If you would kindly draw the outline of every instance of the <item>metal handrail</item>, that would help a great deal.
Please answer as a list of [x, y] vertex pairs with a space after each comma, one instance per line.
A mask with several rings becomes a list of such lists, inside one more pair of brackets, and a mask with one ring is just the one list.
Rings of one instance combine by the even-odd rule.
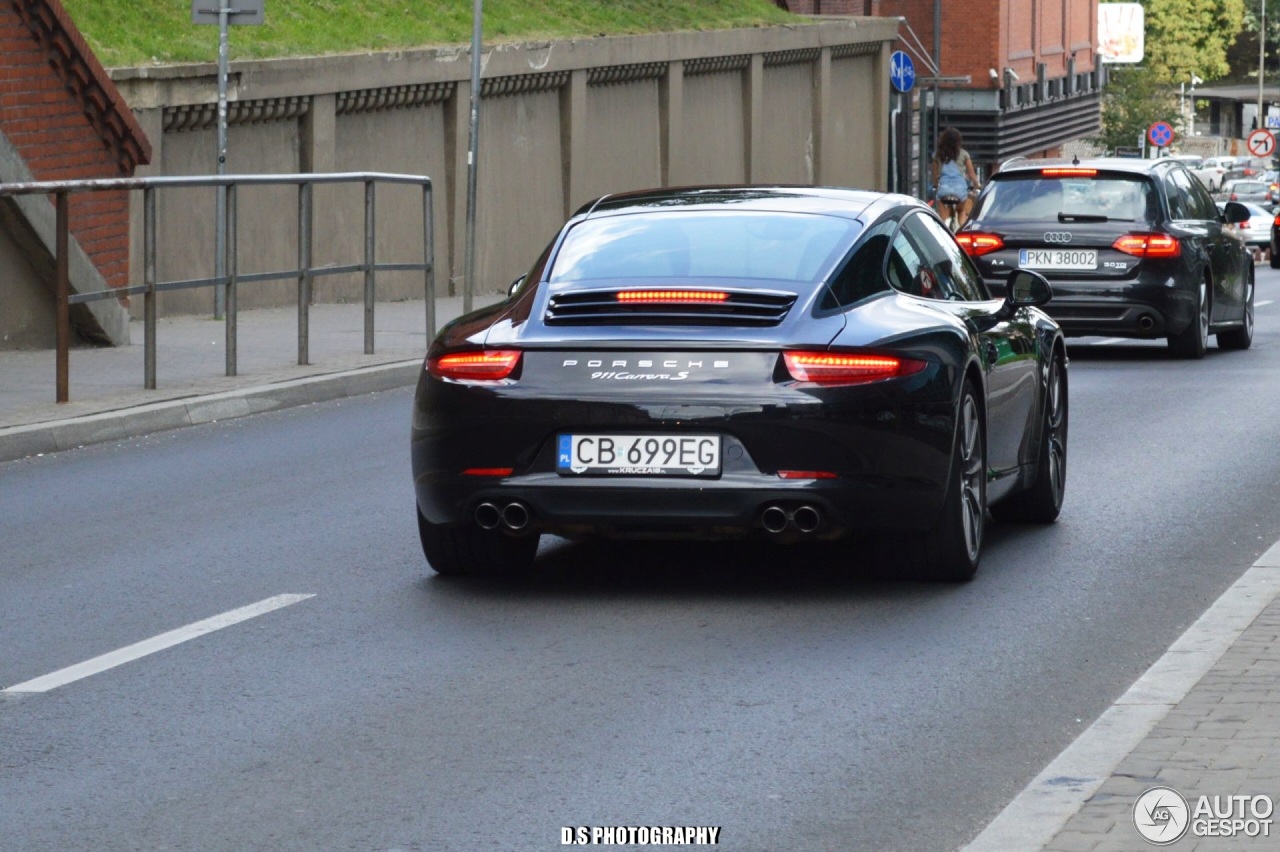
[[[144, 389], [156, 389], [156, 294], [161, 291], [220, 285], [226, 285], [226, 376], [236, 376], [236, 284], [296, 278], [298, 282], [298, 365], [309, 364], [309, 314], [312, 281], [316, 276], [364, 272], [364, 353], [374, 353], [374, 311], [377, 271], [424, 271], [425, 323], [428, 337], [436, 331], [431, 179], [426, 176], [371, 172], [314, 174], [182, 176], [55, 181], [0, 184], [0, 197], [26, 195], [54, 195], [56, 214], [55, 255], [56, 313], [56, 402], [65, 404], [69, 397], [70, 305], [140, 294], [144, 296]], [[71, 295], [69, 274], [69, 196], [78, 192], [143, 191], [143, 283]], [[158, 281], [156, 271], [156, 191], [163, 188], [227, 187], [225, 273], [220, 277]], [[291, 185], [298, 186], [298, 268], [289, 270], [240, 274], [237, 265], [237, 190], [238, 186]], [[364, 183], [364, 257], [362, 263], [316, 269], [312, 265], [313, 188], [315, 184]], [[375, 259], [375, 188], [378, 183], [418, 185], [423, 192], [423, 261], [419, 263], [378, 263]]]

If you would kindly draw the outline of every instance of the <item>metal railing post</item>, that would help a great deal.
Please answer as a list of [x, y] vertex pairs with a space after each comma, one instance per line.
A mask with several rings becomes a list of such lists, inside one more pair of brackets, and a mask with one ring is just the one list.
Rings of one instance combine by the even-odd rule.
[[233, 377], [237, 375], [237, 279], [238, 275], [237, 260], [237, 188], [235, 184], [230, 184], [226, 189], [225, 256], [224, 266], [227, 276], [225, 296], [225, 340], [226, 376]]
[[[438, 312], [434, 257], [433, 190], [429, 176], [361, 172], [357, 173], [126, 178], [14, 183], [0, 184], [0, 199], [18, 196], [40, 196], [52, 201], [56, 209], [54, 260], [56, 402], [69, 402], [69, 352], [74, 340], [71, 313], [80, 304], [142, 296], [144, 388], [157, 389], [157, 334], [159, 293], [172, 290], [222, 286], [229, 297], [230, 317], [225, 317], [226, 375], [233, 378], [238, 372], [238, 284], [296, 279], [298, 303], [298, 365], [310, 365], [309, 311], [316, 277], [364, 274], [364, 353], [373, 355], [376, 344], [377, 278], [379, 272], [424, 272], [425, 323], [428, 339], [436, 333]], [[70, 205], [72, 193], [142, 191], [142, 278], [92, 291], [73, 292], [70, 277], [71, 250], [75, 247], [70, 231]], [[172, 188], [224, 186], [228, 202], [219, 223], [228, 237], [219, 256], [225, 270], [221, 276], [161, 280], [158, 271], [159, 191]], [[238, 187], [246, 184], [252, 186], [292, 185], [298, 188], [297, 268], [240, 273], [238, 266]], [[326, 184], [364, 184], [365, 224], [363, 262], [314, 267], [314, 186]], [[380, 262], [378, 258], [377, 217], [377, 184], [381, 182], [420, 186], [422, 193], [422, 262]]]
[[436, 320], [433, 231], [432, 208], [432, 188], [429, 182], [423, 186], [423, 240], [424, 248], [425, 306], [426, 338], [428, 347], [436, 334]]
[[376, 200], [374, 181], [370, 180], [365, 182], [364, 287], [364, 354], [374, 354], [375, 304], [375, 253], [376, 249], [375, 230]]
[[56, 192], [55, 278], [56, 299], [56, 403], [65, 403], [69, 402], [69, 364], [70, 330], [69, 303], [70, 293], [69, 270], [69, 204], [67, 191]]
[[156, 291], [157, 279], [157, 212], [156, 191], [155, 187], [147, 187], [144, 191], [144, 315], [144, 389], [156, 390], [157, 295]]
[[298, 290], [298, 365], [303, 366], [309, 364], [309, 307], [311, 296], [312, 230], [312, 185], [309, 181], [299, 185], [298, 259], [299, 265]]

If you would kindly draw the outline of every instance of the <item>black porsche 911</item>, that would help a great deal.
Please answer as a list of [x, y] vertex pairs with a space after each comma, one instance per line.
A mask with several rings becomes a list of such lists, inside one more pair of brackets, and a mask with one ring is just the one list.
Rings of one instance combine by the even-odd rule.
[[706, 187], [636, 192], [597, 199], [571, 217], [504, 302], [469, 314], [445, 326], [430, 347], [416, 393], [412, 432], [412, 460], [421, 542], [428, 562], [441, 575], [512, 571], [531, 565], [540, 535], [718, 539], [753, 538], [780, 543], [839, 539], [856, 531], [901, 532], [904, 569], [943, 579], [968, 580], [978, 566], [988, 516], [1045, 523], [1056, 519], [1064, 496], [1068, 416], [1066, 352], [1060, 328], [1037, 307], [1050, 300], [1050, 286], [1037, 272], [1013, 271], [1005, 299], [992, 299], [972, 262], [929, 208], [909, 197], [846, 189], [798, 187]]

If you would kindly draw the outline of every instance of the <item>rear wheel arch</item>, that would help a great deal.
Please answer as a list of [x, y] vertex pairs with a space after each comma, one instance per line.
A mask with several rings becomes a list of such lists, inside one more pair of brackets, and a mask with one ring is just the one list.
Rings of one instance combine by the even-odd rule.
[[[978, 393], [978, 404], [979, 414], [985, 428], [987, 420], [986, 410], [987, 398], [985, 377], [978, 363], [974, 360], [969, 362], [961, 378], [959, 388], [963, 388], [963, 384], [966, 379], [971, 382]], [[957, 389], [957, 401], [961, 390]]]

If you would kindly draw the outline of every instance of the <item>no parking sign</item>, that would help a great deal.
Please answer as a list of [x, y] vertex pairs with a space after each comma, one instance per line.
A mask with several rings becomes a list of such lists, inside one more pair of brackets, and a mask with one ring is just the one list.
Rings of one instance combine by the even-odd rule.
[[1149, 126], [1147, 137], [1151, 144], [1156, 147], [1162, 148], [1170, 145], [1174, 137], [1174, 132], [1172, 127], [1167, 121], [1158, 121]]

